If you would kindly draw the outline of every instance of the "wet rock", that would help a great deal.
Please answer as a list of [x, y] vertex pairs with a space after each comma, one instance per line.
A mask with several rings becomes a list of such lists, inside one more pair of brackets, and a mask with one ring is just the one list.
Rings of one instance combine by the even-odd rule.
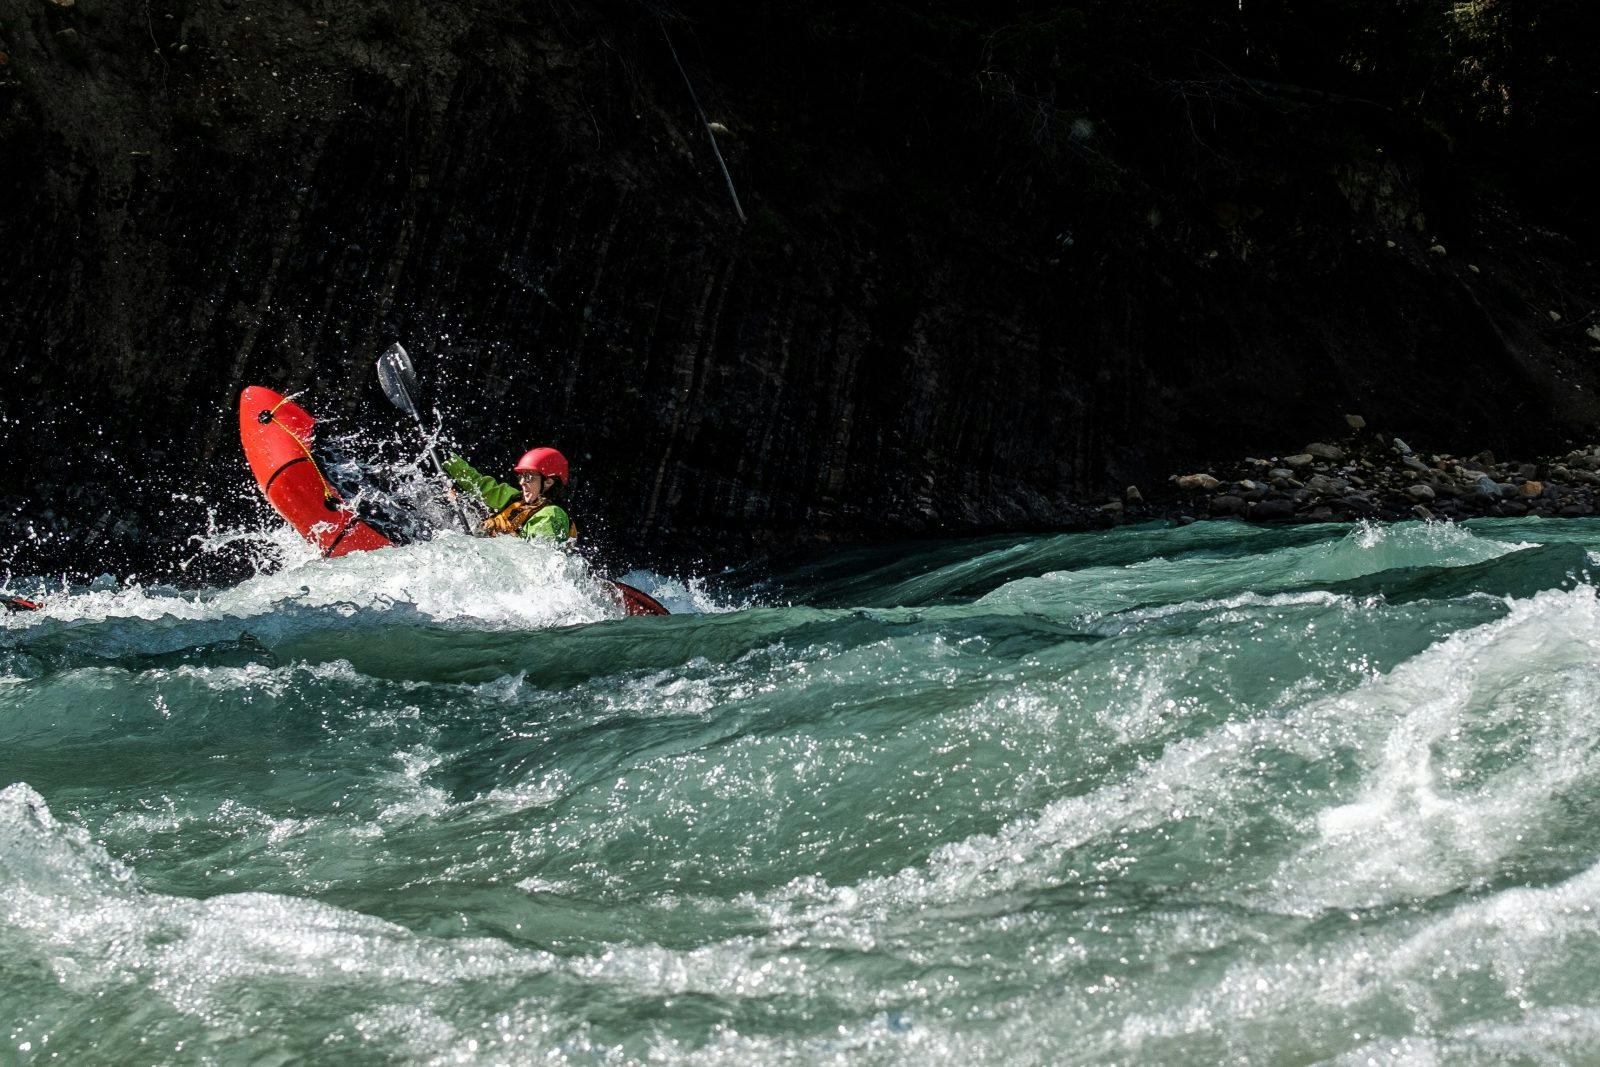
[[1413, 500], [1419, 502], [1430, 502], [1436, 499], [1436, 494], [1433, 488], [1425, 484], [1418, 483], [1410, 486], [1406, 491], [1408, 496]]
[[1203, 491], [1208, 492], [1220, 487], [1221, 481], [1205, 472], [1175, 477], [1175, 483], [1179, 489], [1187, 491]]
[[1342, 462], [1346, 456], [1344, 450], [1338, 446], [1321, 442], [1315, 442], [1305, 447], [1304, 453], [1316, 459], [1332, 463]]
[[1433, 512], [1421, 503], [1418, 503], [1411, 508], [1411, 514], [1418, 519], [1424, 521], [1433, 521], [1435, 517]]
[[1538, 465], [1530, 463], [1525, 463], [1518, 466], [1517, 475], [1520, 480], [1525, 481], [1535, 480], [1538, 476]]
[[1410, 455], [1412, 451], [1411, 447], [1404, 441], [1397, 437], [1392, 440], [1392, 446], [1395, 451], [1402, 455]]
[[1428, 465], [1412, 455], [1405, 455], [1402, 459], [1402, 465], [1409, 469], [1420, 472], [1428, 472], [1432, 470]]
[[1574, 503], [1561, 507], [1557, 514], [1562, 517], [1581, 517], [1593, 514], [1593, 510], [1589, 505], [1581, 503]]
[[1316, 522], [1329, 522], [1333, 520], [1334, 516], [1333, 510], [1325, 505], [1321, 505], [1311, 510], [1306, 516], [1309, 521]]
[[1138, 487], [1134, 485], [1128, 485], [1124, 492], [1124, 500], [1130, 504], [1140, 504], [1145, 501]]
[[1527, 514], [1529, 509], [1527, 504], [1519, 500], [1507, 500], [1501, 504], [1499, 510], [1502, 514], [1510, 516], [1521, 516]]
[[1275, 482], [1281, 480], [1293, 479], [1295, 473], [1288, 468], [1280, 467], [1275, 467], [1268, 471], [1268, 477]]
[[1322, 474], [1313, 474], [1306, 482], [1306, 487], [1314, 494], [1327, 496], [1343, 494], [1349, 487], [1349, 483], [1343, 479], [1330, 477]]
[[1250, 517], [1258, 521], [1280, 521], [1285, 520], [1293, 516], [1295, 509], [1293, 502], [1286, 499], [1262, 500], [1250, 510]]
[[1493, 499], [1498, 499], [1501, 494], [1501, 487], [1488, 475], [1479, 473], [1471, 482], [1471, 488], [1474, 494], [1481, 497]]
[[1212, 513], [1222, 515], [1237, 515], [1244, 510], [1246, 502], [1238, 496], [1231, 494], [1223, 494], [1211, 499], [1209, 506]]
[[1124, 512], [1124, 505], [1122, 501], [1118, 500], [1113, 500], [1102, 505], [1099, 509], [1103, 514], [1115, 518], [1121, 518]]
[[1545, 488], [1543, 483], [1539, 481], [1530, 479], [1523, 482], [1518, 490], [1519, 495], [1525, 498], [1537, 497], [1543, 494]]
[[1287, 456], [1283, 458], [1283, 462], [1286, 467], [1292, 468], [1298, 470], [1310, 466], [1314, 461], [1315, 457], [1308, 453], [1300, 453], [1293, 455]]

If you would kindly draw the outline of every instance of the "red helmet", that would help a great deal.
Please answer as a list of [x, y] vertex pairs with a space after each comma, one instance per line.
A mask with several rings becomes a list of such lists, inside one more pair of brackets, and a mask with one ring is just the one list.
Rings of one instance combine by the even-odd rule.
[[567, 459], [556, 449], [549, 447], [539, 447], [528, 451], [519, 460], [513, 469], [518, 473], [535, 472], [558, 480], [565, 485], [569, 479], [569, 465]]

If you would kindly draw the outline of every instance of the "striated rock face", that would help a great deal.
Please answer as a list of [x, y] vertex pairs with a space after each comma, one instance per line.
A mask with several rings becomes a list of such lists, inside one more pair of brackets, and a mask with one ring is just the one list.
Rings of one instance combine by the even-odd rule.
[[[367, 4], [278, 0], [0, 0], [0, 433], [8, 461], [0, 469], [0, 564], [25, 568], [151, 566], [213, 509], [222, 520], [255, 506], [235, 436], [233, 403], [249, 382], [293, 392], [339, 428], [398, 426], [371, 379], [371, 358], [395, 338], [411, 347], [459, 446], [484, 470], [500, 469], [532, 442], [556, 442], [573, 458], [590, 538], [711, 555], [762, 543], [1089, 521], [1109, 495], [1201, 461], [1337, 428], [1345, 410], [1445, 446], [1535, 453], [1590, 434], [1600, 382], [1583, 330], [1597, 304], [1595, 274], [1564, 238], [1525, 223], [1512, 206], [1462, 196], [1468, 178], [1417, 125], [1384, 110], [1260, 87], [1210, 114], [1209, 157], [1178, 141], [1184, 169], [1151, 154], [1195, 121], [1157, 106], [1170, 90], [1128, 78], [1071, 113], [998, 83], [982, 34], [869, 4], [825, 17], [770, 4], [700, 6], [667, 23], [719, 137], [750, 221], [739, 223], [656, 17], [627, 4]], [[1544, 313], [1553, 292], [1572, 305], [1560, 324]]]

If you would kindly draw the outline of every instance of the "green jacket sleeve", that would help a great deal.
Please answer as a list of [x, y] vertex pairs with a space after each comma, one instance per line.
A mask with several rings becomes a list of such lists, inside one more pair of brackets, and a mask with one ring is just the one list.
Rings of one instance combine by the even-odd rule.
[[458, 454], [452, 454], [442, 465], [446, 473], [454, 482], [458, 488], [478, 498], [493, 512], [499, 512], [520, 495], [519, 489], [477, 472]]
[[548, 505], [536, 513], [532, 519], [525, 523], [519, 532], [522, 537], [530, 539], [546, 538], [560, 542], [567, 539], [571, 524], [569, 515], [560, 506]]

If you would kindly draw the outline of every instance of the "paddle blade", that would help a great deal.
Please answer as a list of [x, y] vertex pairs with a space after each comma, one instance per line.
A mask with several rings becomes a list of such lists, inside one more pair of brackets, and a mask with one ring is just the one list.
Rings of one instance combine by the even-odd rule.
[[377, 360], [376, 367], [380, 383], [387, 397], [396, 407], [420, 420], [415, 398], [419, 391], [417, 377], [408, 354], [402, 345], [395, 343], [384, 351]]

